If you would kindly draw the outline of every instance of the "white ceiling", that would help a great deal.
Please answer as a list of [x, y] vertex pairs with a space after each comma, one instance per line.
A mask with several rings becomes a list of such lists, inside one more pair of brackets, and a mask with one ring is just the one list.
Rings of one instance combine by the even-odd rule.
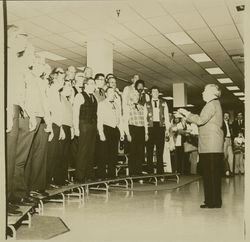
[[[134, 73], [139, 73], [146, 82], [148, 87], [157, 84], [167, 96], [172, 94], [172, 84], [178, 82], [185, 82], [188, 86], [188, 103], [199, 104], [201, 99], [200, 93], [206, 83], [218, 83], [216, 78], [228, 77], [233, 80], [233, 84], [238, 86], [244, 92], [244, 64], [232, 60], [229, 55], [244, 54], [243, 45], [243, 12], [237, 12], [235, 6], [244, 4], [244, 0], [176, 0], [134, 1], [129, 1], [7, 1], [8, 17], [8, 22], [21, 26], [29, 34], [30, 39], [37, 51], [46, 50], [67, 58], [59, 62], [48, 61], [51, 66], [60, 66], [66, 69], [68, 65], [81, 66], [86, 65], [86, 44], [88, 36], [97, 31], [114, 44], [114, 72], [118, 77], [129, 80]], [[190, 36], [195, 43], [178, 46], [172, 43], [164, 34], [184, 32]], [[223, 105], [242, 104], [236, 97], [221, 85], [223, 92]], [[212, 62], [196, 63], [187, 55], [204, 52], [212, 59]], [[210, 67], [220, 67], [223, 71], [224, 75], [211, 75], [204, 70]], [[115, 11], [120, 8], [119, 18]], [[120, 83], [121, 87], [126, 83]]]

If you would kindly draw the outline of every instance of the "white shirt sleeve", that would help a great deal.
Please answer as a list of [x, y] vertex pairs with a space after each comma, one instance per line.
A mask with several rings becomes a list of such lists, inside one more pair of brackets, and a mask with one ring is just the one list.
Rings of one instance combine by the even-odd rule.
[[75, 97], [73, 105], [73, 126], [75, 129], [79, 129], [79, 121], [80, 107], [85, 101], [83, 96], [81, 95], [83, 94], [77, 94]]

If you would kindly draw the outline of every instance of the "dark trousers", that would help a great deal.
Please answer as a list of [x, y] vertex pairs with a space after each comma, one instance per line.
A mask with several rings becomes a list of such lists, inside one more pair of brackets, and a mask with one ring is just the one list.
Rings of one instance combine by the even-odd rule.
[[130, 144], [130, 150], [128, 163], [129, 167], [129, 173], [130, 175], [134, 175], [141, 174], [142, 170], [142, 164], [145, 160], [145, 129], [146, 128], [132, 125], [129, 125], [129, 130], [132, 140]]
[[184, 150], [183, 146], [176, 146], [175, 149], [175, 158], [177, 165], [177, 172], [181, 174], [184, 174]]
[[201, 164], [202, 173], [204, 190], [205, 202], [208, 206], [220, 206], [222, 205], [221, 192], [221, 172], [223, 165], [223, 153], [200, 153], [199, 156]]
[[47, 185], [52, 183], [52, 178], [54, 177], [54, 173], [56, 168], [56, 163], [57, 165], [60, 161], [60, 147], [59, 143], [60, 127], [54, 123], [53, 122], [52, 127], [54, 135], [52, 140], [49, 142], [48, 143], [47, 163], [46, 175]]
[[97, 171], [96, 176], [101, 179], [106, 177], [106, 163], [104, 162], [105, 156], [104, 158], [105, 150], [105, 142], [102, 142], [100, 139], [99, 134], [97, 134], [96, 137], [95, 144], [94, 159], [94, 163], [93, 165], [97, 167]]
[[67, 179], [67, 173], [70, 156], [70, 149], [71, 137], [71, 133], [70, 126], [64, 125], [62, 126], [65, 133], [65, 139], [63, 140], [59, 140], [58, 147], [58, 155], [59, 159], [56, 160], [57, 163], [55, 164], [54, 177], [54, 183], [58, 185], [62, 185], [65, 184], [65, 180]]
[[147, 147], [147, 155], [148, 171], [149, 173], [153, 173], [154, 172], [153, 157], [154, 146], [156, 146], [157, 167], [157, 174], [159, 174], [164, 173], [163, 164], [163, 155], [165, 140], [165, 127], [161, 127], [159, 126], [159, 122], [154, 122], [153, 125], [153, 127], [149, 127], [148, 129], [148, 133], [149, 139], [147, 142], [146, 149]]
[[19, 124], [18, 135], [16, 152], [15, 163], [15, 168], [13, 182], [13, 186], [12, 199], [19, 199], [24, 197], [29, 196], [29, 192], [28, 187], [25, 180], [25, 168], [30, 152], [32, 144], [34, 140], [34, 138], [39, 128], [41, 120], [41, 118], [37, 118], [37, 125], [35, 129], [36, 130], [30, 131], [29, 128], [29, 118], [27, 117], [25, 118], [19, 117]]
[[46, 125], [42, 118], [42, 120], [37, 131], [33, 140], [32, 144], [28, 158], [25, 168], [25, 180], [29, 191], [30, 190], [45, 190], [46, 186], [46, 168], [48, 141], [48, 133], [45, 132]]
[[170, 152], [171, 162], [172, 171], [173, 173], [177, 172], [177, 163], [176, 159], [175, 150], [174, 150]]
[[[98, 167], [98, 172], [100, 172], [101, 178], [103, 178], [107, 177], [112, 178], [116, 176], [115, 168], [117, 161], [118, 146], [119, 132], [118, 128], [114, 128], [104, 125], [103, 127], [106, 140], [102, 142], [104, 147], [101, 161]], [[106, 171], [106, 166], [107, 168], [107, 174]]]
[[79, 141], [76, 163], [76, 176], [75, 178], [80, 181], [82, 181], [87, 178], [91, 178], [91, 180], [94, 176], [94, 156], [95, 146], [97, 131], [97, 126], [96, 122], [91, 123], [85, 122], [80, 120], [79, 129], [80, 127], [80, 134], [78, 138], [78, 143]]
[[78, 138], [76, 135], [73, 139], [72, 141], [71, 139], [70, 146], [70, 153], [69, 166], [73, 168], [75, 168], [76, 159], [77, 155], [78, 147]]
[[13, 109], [14, 114], [13, 121], [13, 125], [11, 131], [7, 133], [7, 157], [6, 155], [7, 161], [7, 198], [9, 199], [12, 192], [13, 182], [15, 167], [16, 153], [18, 137], [19, 127], [19, 114], [20, 110], [19, 106], [15, 105], [13, 105], [14, 111]]
[[188, 152], [184, 152], [183, 157], [182, 168], [183, 174], [187, 175], [190, 174], [190, 170], [191, 166], [190, 159], [189, 161], [190, 153]]

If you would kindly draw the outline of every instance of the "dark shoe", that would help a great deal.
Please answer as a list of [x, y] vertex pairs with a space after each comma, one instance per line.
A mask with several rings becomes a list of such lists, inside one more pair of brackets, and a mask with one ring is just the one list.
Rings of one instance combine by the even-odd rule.
[[32, 197], [35, 196], [33, 197], [42, 196], [47, 196], [50, 194], [42, 190], [34, 190], [36, 191], [31, 191], [30, 193]]
[[221, 205], [211, 205], [204, 204], [200, 205], [200, 208], [221, 208]]
[[48, 186], [47, 184], [46, 190], [53, 190], [58, 188], [60, 187], [54, 184], [49, 184]]
[[200, 204], [200, 208], [209, 208], [211, 207], [206, 204], [202, 204], [201, 206]]
[[19, 201], [16, 203], [15, 203], [16, 205], [25, 206], [34, 206], [38, 203], [37, 199], [35, 199], [31, 197], [25, 197], [23, 198]]
[[20, 207], [11, 203], [8, 203], [8, 208], [17, 209], [21, 208]]
[[7, 210], [8, 216], [22, 216], [23, 215], [22, 211], [21, 211], [14, 209], [8, 205], [8, 209]]

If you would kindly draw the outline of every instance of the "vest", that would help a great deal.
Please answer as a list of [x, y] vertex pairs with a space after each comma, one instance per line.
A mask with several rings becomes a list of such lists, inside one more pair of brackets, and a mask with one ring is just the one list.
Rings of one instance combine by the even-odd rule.
[[80, 113], [79, 115], [80, 121], [85, 121], [90, 123], [98, 121], [97, 120], [97, 103], [96, 99], [93, 94], [94, 103], [93, 101], [92, 103], [92, 98], [88, 96], [86, 92], [83, 91], [82, 94], [84, 98], [85, 102], [80, 106]]
[[[147, 119], [148, 125], [149, 127], [153, 127], [153, 108], [151, 100], [152, 101], [151, 99], [150, 101], [146, 103], [147, 111]], [[160, 121], [160, 127], [166, 126], [165, 125], [164, 109], [166, 104], [160, 99], [159, 100], [159, 107], [160, 115], [159, 113]]]

